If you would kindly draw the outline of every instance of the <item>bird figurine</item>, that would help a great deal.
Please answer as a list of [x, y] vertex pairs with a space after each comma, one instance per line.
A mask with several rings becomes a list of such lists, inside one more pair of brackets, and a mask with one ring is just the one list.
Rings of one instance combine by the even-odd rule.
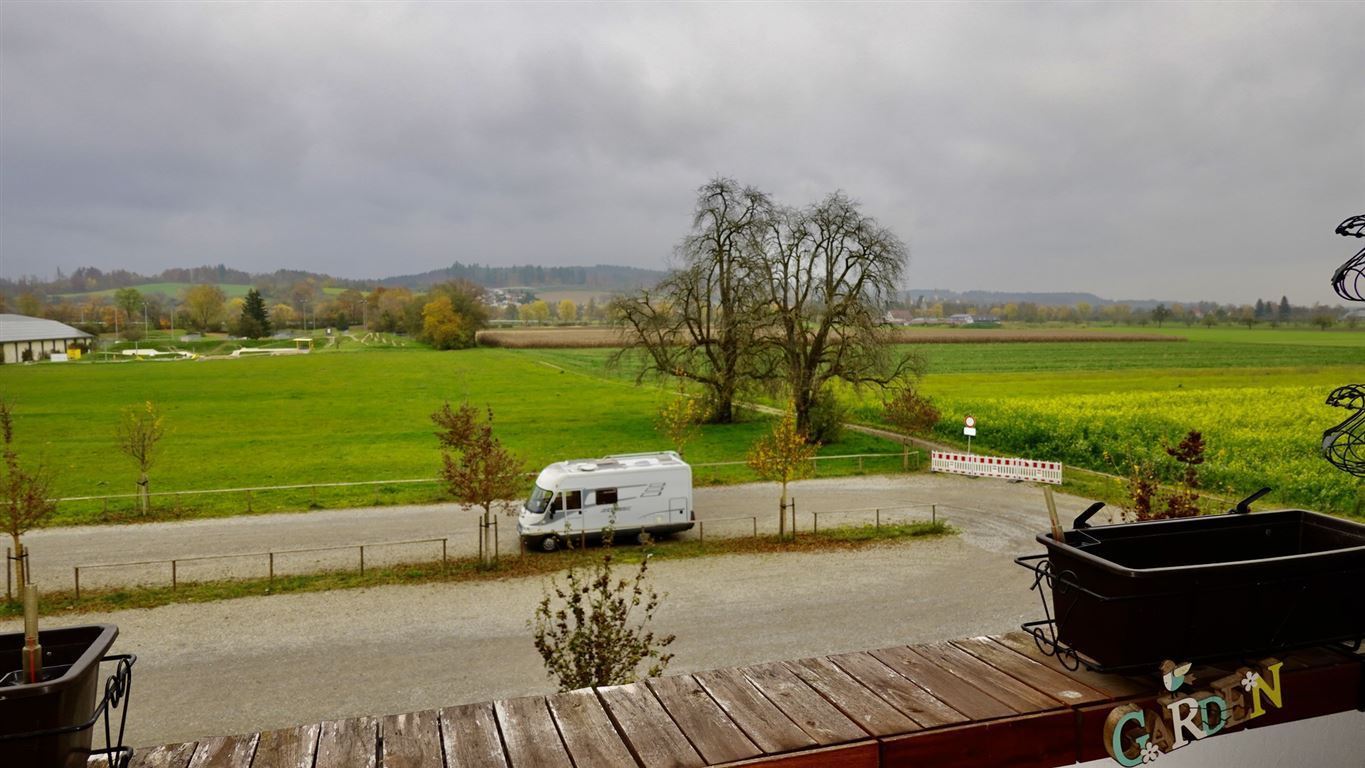
[[1162, 662], [1160, 667], [1163, 674], [1163, 682], [1168, 692], [1175, 692], [1187, 683], [1194, 683], [1195, 676], [1188, 674], [1193, 663], [1186, 663], [1179, 665], [1172, 661], [1168, 660]]

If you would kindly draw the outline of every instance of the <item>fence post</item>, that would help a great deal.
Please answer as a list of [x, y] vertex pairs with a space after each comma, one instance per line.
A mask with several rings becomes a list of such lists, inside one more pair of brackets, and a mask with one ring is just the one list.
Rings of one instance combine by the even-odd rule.
[[447, 565], [448, 538], [442, 538], [442, 550], [441, 559], [443, 572], [446, 569]]
[[818, 534], [818, 511], [813, 513], [813, 534]]
[[312, 506], [317, 507], [317, 485], [312, 485], [310, 491], [311, 489], [311, 500], [310, 502]]
[[704, 544], [704, 521], [698, 521], [699, 537], [699, 542]]
[[246, 510], [248, 513], [252, 512], [252, 498], [250, 490], [245, 491]]
[[359, 545], [359, 572], [362, 576], [365, 571], [365, 545]]
[[6, 547], [6, 559], [5, 563], [6, 581], [6, 597], [7, 601], [13, 601], [12, 582], [12, 567], [11, 562], [13, 559], [10, 547]]
[[268, 553], [268, 585], [271, 590], [273, 590], [274, 571], [274, 554], [273, 551]]
[[486, 522], [481, 515], [478, 519], [478, 557], [479, 567], [482, 568], [484, 564], [484, 542], [485, 536]]
[[756, 540], [758, 538], [757, 523], [757, 516], [752, 516], [753, 530], [753, 536]]
[[796, 498], [792, 496], [790, 505], [791, 513], [791, 535], [793, 540], [795, 540], [797, 536], [797, 513]]
[[908, 444], [903, 444], [902, 459], [902, 471], [909, 471], [909, 451]]
[[880, 531], [880, 508], [876, 508], [875, 513], [876, 517], [875, 518], [875, 529]]
[[172, 588], [173, 592], [177, 590], [178, 585], [177, 568], [177, 561], [174, 559], [171, 560], [171, 574]]
[[79, 577], [80, 571], [80, 566], [74, 566], [74, 577], [75, 595], [76, 599], [80, 600], [80, 581]]
[[858, 469], [859, 473], [863, 473], [864, 469], [864, 457], [860, 455], [858, 458]]
[[931, 523], [936, 525], [936, 504], [931, 504]]
[[494, 545], [493, 552], [493, 561], [496, 565], [499, 557], [499, 545], [498, 532], [499, 528], [498, 523], [498, 518], [495, 517], [492, 522], [493, 524], [493, 541]]

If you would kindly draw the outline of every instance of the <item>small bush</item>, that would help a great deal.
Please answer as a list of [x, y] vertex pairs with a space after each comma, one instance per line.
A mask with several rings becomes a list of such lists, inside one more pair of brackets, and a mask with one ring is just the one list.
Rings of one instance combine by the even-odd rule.
[[843, 425], [848, 411], [838, 400], [829, 389], [823, 389], [818, 393], [814, 402], [808, 412], [808, 438], [810, 442], [822, 444], [838, 443], [842, 436]]

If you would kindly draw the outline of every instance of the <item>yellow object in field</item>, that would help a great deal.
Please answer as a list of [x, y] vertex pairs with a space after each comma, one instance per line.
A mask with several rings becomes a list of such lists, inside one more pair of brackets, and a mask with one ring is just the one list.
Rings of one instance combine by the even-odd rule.
[[76, 347], [71, 347], [66, 350], [70, 360], [77, 360], [81, 358], [82, 354], [81, 349]]

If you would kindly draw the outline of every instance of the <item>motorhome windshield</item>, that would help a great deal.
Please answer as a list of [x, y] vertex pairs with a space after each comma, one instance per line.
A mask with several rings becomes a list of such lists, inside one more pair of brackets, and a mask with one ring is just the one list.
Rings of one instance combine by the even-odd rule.
[[536, 486], [526, 504], [526, 509], [533, 514], [541, 514], [545, 512], [553, 496], [552, 492], [537, 486]]

